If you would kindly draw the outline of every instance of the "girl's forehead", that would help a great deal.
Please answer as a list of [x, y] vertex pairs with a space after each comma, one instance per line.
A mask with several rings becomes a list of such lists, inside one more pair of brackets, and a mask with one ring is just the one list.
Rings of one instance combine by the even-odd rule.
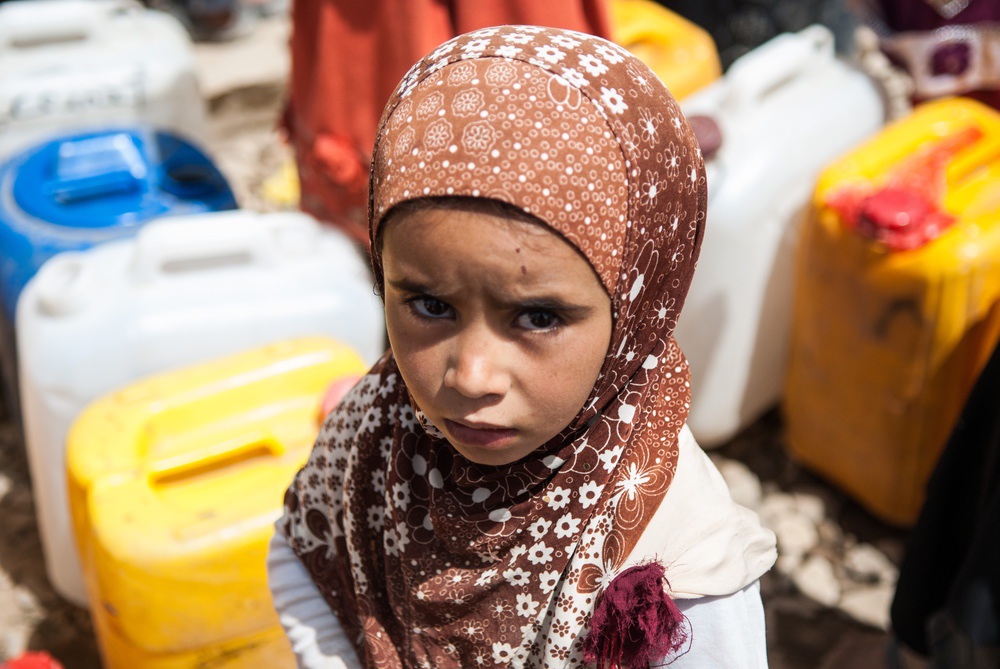
[[570, 304], [585, 295], [601, 295], [608, 301], [610, 296], [586, 257], [575, 247], [547, 226], [506, 215], [502, 212], [464, 208], [428, 206], [394, 217], [387, 222], [383, 231], [383, 258], [388, 282], [416, 283], [433, 292], [442, 290], [462, 293], [467, 286], [489, 286], [494, 296], [506, 296], [507, 302], [516, 303], [518, 298], [561, 295]]
[[373, 173], [373, 213], [375, 226], [395, 204], [416, 198], [462, 196], [506, 202], [544, 222], [583, 254], [612, 294], [619, 278], [629, 208], [626, 160], [616, 135], [611, 131], [599, 108], [561, 77], [531, 64], [504, 58], [483, 58], [450, 63], [428, 74], [390, 111], [380, 134]]

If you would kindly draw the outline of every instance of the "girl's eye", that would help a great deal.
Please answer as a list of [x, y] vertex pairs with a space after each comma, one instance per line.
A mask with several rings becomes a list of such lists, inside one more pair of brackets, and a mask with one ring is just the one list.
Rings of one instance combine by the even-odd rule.
[[409, 301], [410, 307], [418, 316], [429, 319], [439, 319], [451, 317], [451, 307], [445, 302], [429, 297], [417, 297]]
[[531, 331], [540, 331], [553, 329], [562, 323], [560, 317], [551, 311], [539, 310], [523, 312], [517, 319], [516, 324], [523, 329]]

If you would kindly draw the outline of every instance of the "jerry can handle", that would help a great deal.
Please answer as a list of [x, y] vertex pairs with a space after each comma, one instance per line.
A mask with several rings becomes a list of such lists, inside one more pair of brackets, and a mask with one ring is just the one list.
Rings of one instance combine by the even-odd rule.
[[149, 470], [149, 480], [152, 487], [162, 487], [186, 482], [199, 477], [223, 472], [241, 464], [260, 459], [273, 459], [281, 457], [286, 450], [274, 435], [264, 430], [256, 429], [230, 439], [214, 443], [157, 461]]
[[[87, 306], [92, 297], [100, 293], [102, 285], [99, 277], [86, 262], [86, 254], [78, 251], [67, 251], [57, 254], [44, 263], [31, 282], [37, 295], [36, 308], [39, 313], [51, 317], [72, 316]], [[19, 310], [26, 310], [31, 308], [28, 300], [19, 300]]]
[[81, 2], [68, 4], [39, 2], [12, 3], [4, 8], [3, 18], [0, 22], [0, 51], [26, 49], [64, 43], [97, 40], [102, 23], [112, 14], [134, 10], [138, 7], [133, 2], [119, 1], [111, 3]]
[[786, 33], [778, 36], [737, 60], [729, 69], [725, 79], [731, 82], [726, 103], [735, 113], [748, 109], [791, 80], [808, 73], [815, 63], [834, 60], [834, 38], [832, 32], [825, 26], [814, 24], [797, 33]]
[[[133, 277], [139, 282], [163, 281], [228, 267], [249, 266], [269, 267], [275, 264], [279, 253], [287, 249], [287, 239], [305, 235], [295, 221], [278, 216], [265, 219], [240, 210], [233, 215], [215, 214], [204, 216], [168, 216], [145, 226], [137, 233], [132, 268]], [[299, 246], [310, 246], [308, 240]]]

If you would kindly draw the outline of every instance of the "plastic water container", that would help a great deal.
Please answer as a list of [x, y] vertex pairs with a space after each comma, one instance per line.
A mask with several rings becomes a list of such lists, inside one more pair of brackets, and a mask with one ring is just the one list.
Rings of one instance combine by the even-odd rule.
[[712, 37], [702, 28], [651, 0], [612, 0], [607, 4], [610, 13], [612, 40], [626, 48], [653, 70], [677, 99], [681, 99], [715, 81], [722, 74], [719, 55]]
[[206, 127], [204, 104], [198, 90], [193, 52], [188, 35], [176, 19], [163, 12], [148, 10], [132, 0], [13, 0], [0, 4], [0, 128], [0, 158], [59, 133], [82, 128], [142, 122], [199, 141], [204, 140]]
[[[923, 501], [926, 482], [978, 375], [997, 343], [1000, 323], [1000, 112], [964, 98], [925, 104], [825, 170], [816, 185], [811, 218], [804, 230], [798, 263], [790, 364], [784, 403], [788, 447], [795, 458], [837, 484], [880, 518], [903, 525], [914, 523]], [[886, 244], [915, 226], [915, 213], [928, 210], [886, 188], [889, 175], [902, 185], [940, 203], [947, 227], [938, 225], [935, 237], [902, 251]], [[864, 192], [882, 188], [882, 224], [875, 230], [854, 227], [832, 203], [834, 194], [850, 189]], [[920, 158], [933, 169], [924, 174], [900, 175], [900, 166]], [[972, 142], [953, 142], [971, 131], [979, 137]], [[934, 152], [951, 143], [949, 152]], [[865, 199], [855, 209], [865, 211]], [[925, 219], [941, 218], [932, 212]]]
[[18, 416], [16, 360], [13, 321], [18, 297], [26, 283], [46, 260], [59, 252], [84, 249], [109, 240], [132, 235], [138, 227], [155, 217], [231, 209], [237, 207], [232, 191], [223, 176], [204, 153], [193, 144], [173, 134], [134, 126], [59, 136], [55, 139], [26, 149], [0, 163], [0, 295], [0, 357], [4, 379], [4, 395], [11, 415]]
[[100, 649], [107, 669], [152, 669], [294, 667], [296, 663], [272, 605], [266, 577], [265, 555], [273, 524], [281, 514], [283, 493], [306, 460], [317, 435], [316, 411], [325, 388], [333, 380], [367, 371], [352, 349], [325, 338], [291, 340], [148, 378], [93, 402], [74, 424], [68, 440], [67, 463], [72, 516]]
[[4, 313], [9, 318], [14, 315], [19, 292], [44, 261], [61, 251], [80, 250], [112, 239], [132, 235], [140, 225], [158, 216], [200, 213], [237, 208], [234, 196], [225, 178], [201, 149], [174, 134], [134, 127], [65, 135], [25, 150], [0, 164], [0, 251], [6, 259], [0, 271], [0, 284]]
[[349, 344], [370, 365], [384, 352], [383, 315], [361, 252], [343, 235], [298, 212], [265, 214], [237, 211], [160, 219], [142, 228], [135, 237], [52, 258], [26, 286], [18, 305], [17, 330], [25, 440], [48, 575], [57, 591], [76, 603], [85, 601], [84, 589], [72, 544], [65, 492], [64, 440], [72, 420], [94, 399], [148, 375], [292, 337], [321, 334]]
[[875, 86], [866, 76], [835, 57], [832, 33], [816, 24], [800, 32], [780, 35], [735, 61], [722, 79], [681, 102], [697, 133], [707, 160], [708, 197], [707, 226], [695, 275], [676, 329], [676, 336], [689, 361], [692, 375], [692, 407], [688, 422], [699, 443], [709, 447], [721, 444], [779, 401], [786, 368], [792, 294], [794, 256], [798, 230], [817, 176], [824, 166], [879, 130], [884, 122], [883, 103]]

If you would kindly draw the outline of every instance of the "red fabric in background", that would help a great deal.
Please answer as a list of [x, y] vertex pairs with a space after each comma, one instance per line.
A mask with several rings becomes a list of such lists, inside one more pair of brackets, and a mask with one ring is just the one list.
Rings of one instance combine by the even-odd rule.
[[292, 8], [291, 67], [288, 101], [283, 124], [295, 153], [301, 184], [301, 208], [321, 220], [338, 226], [359, 242], [368, 245], [367, 188], [370, 157], [379, 116], [393, 89], [411, 66], [447, 39], [477, 28], [507, 24], [530, 24], [571, 29], [608, 38], [610, 30], [606, 0], [294, 0]]

